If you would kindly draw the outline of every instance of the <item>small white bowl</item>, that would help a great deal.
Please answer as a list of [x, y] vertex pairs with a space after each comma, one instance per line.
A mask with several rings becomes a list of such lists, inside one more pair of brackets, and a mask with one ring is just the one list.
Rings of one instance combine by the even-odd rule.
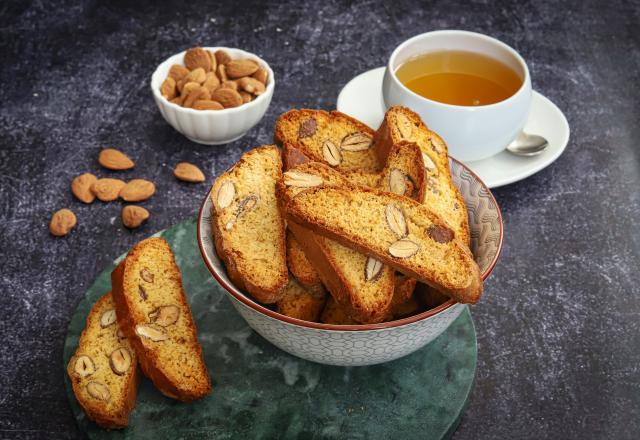
[[[323, 364], [346, 366], [357, 366], [383, 363], [405, 356], [421, 348], [432, 341], [451, 325], [467, 306], [450, 300], [435, 308], [407, 318], [378, 324], [356, 325], [337, 325], [308, 322], [282, 315], [255, 301], [231, 282], [221, 261], [215, 251], [211, 225], [212, 205], [209, 192], [202, 203], [197, 226], [199, 247], [203, 260], [212, 274], [224, 289], [236, 309], [252, 328], [276, 346], [298, 357]], [[502, 247], [503, 233], [502, 217], [496, 201], [490, 191], [474, 173], [460, 162], [450, 158], [450, 165], [454, 182], [461, 191], [468, 209], [472, 251], [481, 271], [483, 280], [487, 278], [496, 264]]]
[[153, 96], [164, 119], [175, 129], [194, 142], [209, 145], [218, 145], [225, 144], [239, 139], [258, 123], [265, 113], [271, 101], [275, 86], [274, 73], [266, 62], [254, 54], [239, 49], [223, 47], [205, 47], [203, 48], [214, 52], [220, 49], [227, 51], [233, 59], [248, 58], [256, 61], [262, 67], [268, 71], [268, 80], [265, 92], [250, 102], [234, 108], [219, 110], [197, 110], [182, 107], [169, 101], [160, 94], [160, 86], [167, 76], [171, 66], [175, 64], [184, 65], [183, 60], [186, 51], [173, 55], [158, 66], [151, 78], [150, 86]]

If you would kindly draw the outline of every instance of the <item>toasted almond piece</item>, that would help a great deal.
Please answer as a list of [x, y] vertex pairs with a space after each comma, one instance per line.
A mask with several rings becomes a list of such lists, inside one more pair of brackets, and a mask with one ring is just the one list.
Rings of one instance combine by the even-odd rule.
[[155, 278], [154, 274], [146, 267], [144, 267], [140, 270], [139, 274], [142, 279], [146, 282], [151, 283], [153, 283]]
[[265, 92], [265, 85], [261, 82], [254, 78], [250, 77], [243, 77], [237, 80], [237, 81], [240, 88], [247, 92], [258, 96]]
[[393, 168], [389, 175], [389, 185], [391, 192], [396, 193], [394, 194], [404, 195], [406, 191], [407, 187], [406, 182], [406, 178], [403, 172], [397, 168]]
[[249, 93], [244, 91], [239, 91], [239, 93], [243, 100], [244, 105], [245, 104], [252, 101], [254, 96]]
[[403, 213], [400, 208], [393, 204], [388, 204], [385, 209], [385, 217], [388, 225], [392, 232], [399, 238], [403, 238], [407, 235], [408, 231], [406, 221]]
[[203, 84], [206, 79], [206, 72], [203, 68], [199, 67], [191, 71], [183, 80], [185, 83], [194, 82], [198, 83], [199, 85]]
[[382, 273], [383, 265], [380, 261], [372, 257], [368, 257], [365, 267], [365, 280], [369, 282], [373, 282], [377, 281], [380, 277]]
[[239, 59], [237, 60], [232, 60], [226, 64], [226, 72], [229, 77], [235, 79], [245, 77], [254, 73], [259, 69], [258, 63], [250, 59]]
[[108, 387], [99, 382], [93, 381], [87, 384], [86, 389], [89, 395], [94, 398], [100, 400], [105, 401], [109, 401], [111, 397], [110, 391], [109, 391]]
[[137, 228], [143, 224], [150, 216], [149, 211], [144, 208], [138, 206], [132, 205], [127, 205], [122, 210], [122, 222], [125, 227], [132, 229]]
[[197, 101], [196, 101], [193, 106], [192, 108], [198, 110], [221, 110], [225, 108], [219, 103], [219, 102], [211, 100], [205, 100], [201, 99]]
[[228, 52], [224, 50], [217, 50], [214, 55], [216, 59], [218, 65], [223, 65], [229, 63], [232, 59]]
[[322, 148], [323, 158], [329, 165], [336, 166], [340, 164], [342, 160], [342, 156], [340, 150], [331, 140], [328, 139], [324, 141]]
[[203, 84], [203, 87], [207, 88], [210, 94], [211, 93], [220, 85], [220, 81], [215, 73], [216, 72], [209, 72], [206, 74], [206, 78]]
[[237, 91], [227, 88], [218, 88], [212, 93], [211, 99], [218, 102], [225, 108], [230, 108], [240, 106], [243, 102], [242, 98]]
[[116, 314], [115, 309], [109, 309], [102, 314], [100, 320], [100, 324], [102, 328], [108, 327], [116, 322]]
[[203, 172], [197, 166], [187, 162], [181, 162], [176, 165], [174, 170], [174, 174], [176, 178], [183, 181], [195, 183], [204, 182], [205, 180], [205, 176]]
[[402, 239], [395, 242], [390, 246], [388, 250], [391, 255], [398, 258], [408, 258], [414, 255], [418, 252], [419, 248], [418, 244], [410, 240], [406, 239]]
[[348, 135], [344, 137], [340, 146], [342, 150], [347, 151], [354, 152], [366, 150], [371, 147], [372, 141], [372, 137], [362, 132], [357, 132]]
[[77, 224], [77, 219], [74, 213], [68, 209], [64, 208], [55, 212], [52, 217], [49, 224], [49, 230], [52, 235], [59, 237], [67, 235]]
[[238, 87], [238, 83], [234, 80], [226, 80], [222, 82], [218, 88], [227, 88], [232, 89], [236, 91], [238, 91], [239, 85]]
[[89, 356], [85, 355], [77, 356], [74, 366], [74, 371], [78, 376], [83, 378], [89, 376], [95, 372], [95, 365], [93, 361]]
[[268, 78], [268, 72], [265, 68], [259, 67], [259, 69], [251, 76], [256, 79], [262, 83], [266, 86]]
[[120, 151], [115, 149], [110, 148], [106, 148], [100, 152], [98, 160], [101, 166], [108, 169], [113, 170], [125, 170], [130, 169], [134, 167], [134, 162], [126, 155]]
[[406, 140], [410, 139], [413, 132], [413, 127], [411, 122], [404, 114], [398, 113], [396, 116], [396, 125], [401, 137]]
[[126, 184], [121, 190], [119, 194], [119, 197], [128, 202], [135, 202], [147, 200], [155, 193], [156, 188], [153, 182], [143, 179], [133, 179]]
[[110, 356], [110, 366], [113, 372], [118, 375], [122, 375], [126, 373], [129, 369], [131, 365], [131, 355], [128, 350], [124, 347], [119, 347], [112, 352]]
[[138, 294], [142, 301], [146, 301], [148, 297], [146, 290], [142, 285], [138, 285]]
[[101, 178], [96, 181], [91, 187], [92, 194], [95, 194], [98, 199], [104, 202], [107, 202], [116, 200], [121, 190], [126, 184], [125, 182], [119, 179], [107, 178]]
[[176, 97], [177, 90], [176, 87], [176, 82], [172, 77], [167, 77], [163, 82], [160, 89], [162, 96], [169, 100], [170, 100]]
[[172, 65], [167, 76], [173, 78], [176, 83], [183, 79], [185, 76], [189, 74], [189, 69], [181, 65], [176, 64]]
[[164, 306], [160, 306], [148, 314], [152, 322], [162, 327], [166, 327], [175, 324], [179, 318], [180, 312], [180, 308], [174, 305], [168, 305]]
[[303, 172], [295, 171], [288, 171], [284, 173], [284, 185], [289, 186], [300, 188], [308, 188], [318, 186], [323, 183], [323, 179], [319, 176]]
[[85, 173], [74, 178], [71, 184], [71, 190], [74, 196], [79, 200], [87, 204], [91, 203], [95, 200], [95, 196], [90, 189], [93, 183], [97, 182], [97, 177], [90, 173]]
[[209, 72], [211, 69], [211, 59], [209, 53], [204, 49], [199, 47], [195, 47], [187, 50], [184, 56], [184, 63], [187, 68], [193, 71], [194, 69], [201, 68], [206, 72]]
[[235, 197], [235, 184], [230, 180], [226, 180], [220, 187], [217, 194], [216, 198], [219, 209], [224, 209], [231, 205]]
[[217, 66], [217, 61], [215, 57], [215, 54], [211, 51], [207, 51], [211, 61], [211, 67], [210, 71], [214, 73], [215, 73]]
[[156, 325], [150, 324], [138, 324], [135, 329], [136, 334], [146, 339], [148, 339], [154, 342], [160, 342], [168, 339], [169, 338], [166, 332], [163, 328]]
[[435, 241], [442, 244], [446, 244], [454, 239], [454, 232], [450, 229], [444, 226], [438, 225], [433, 224], [427, 228], [426, 232], [429, 237]]
[[298, 129], [298, 138], [300, 139], [304, 138], [311, 137], [316, 133], [317, 129], [317, 123], [316, 119], [312, 117], [306, 120], [301, 123]]
[[422, 157], [425, 169], [428, 170], [437, 170], [435, 163], [432, 160], [426, 153], [422, 152]]
[[226, 68], [224, 64], [219, 63], [216, 70], [216, 74], [221, 83], [222, 82], [226, 81], [229, 79], [226, 73]]

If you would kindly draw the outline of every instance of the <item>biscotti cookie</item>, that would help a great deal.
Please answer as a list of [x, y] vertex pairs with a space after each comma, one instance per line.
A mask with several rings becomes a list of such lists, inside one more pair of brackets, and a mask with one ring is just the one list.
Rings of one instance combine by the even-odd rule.
[[433, 211], [437, 213], [454, 231], [457, 238], [469, 245], [470, 241], [467, 212], [462, 196], [453, 183], [450, 171], [447, 147], [443, 140], [435, 133], [428, 128], [416, 113], [405, 107], [391, 107], [386, 113], [382, 124], [375, 134], [374, 139], [374, 147], [380, 162], [385, 163], [394, 146], [403, 141], [415, 142], [422, 152], [425, 169], [426, 190], [422, 201]]
[[425, 189], [425, 170], [423, 163], [422, 154], [418, 146], [414, 143], [403, 141], [393, 146], [388, 156], [387, 161], [379, 182], [378, 188], [384, 191], [406, 196], [420, 202], [423, 200]]
[[211, 392], [211, 381], [205, 364], [189, 304], [184, 292], [180, 272], [169, 244], [163, 238], [148, 238], [134, 246], [123, 261], [111, 273], [112, 293], [118, 318], [122, 329], [136, 352], [141, 368], [145, 374], [164, 395], [183, 401], [192, 401], [203, 397]]
[[415, 279], [400, 275], [396, 275], [394, 295], [391, 306], [390, 320], [401, 319], [415, 314], [420, 311], [420, 305], [414, 294], [414, 290], [416, 286], [417, 282]]
[[280, 153], [277, 147], [271, 145], [257, 148], [245, 153], [235, 165], [216, 179], [211, 190], [211, 197], [213, 206], [212, 227], [217, 254], [224, 263], [231, 281], [239, 288], [248, 292], [257, 300], [264, 303], [275, 303], [281, 297], [288, 280], [288, 274], [286, 262], [285, 231], [284, 222], [277, 204], [275, 193], [275, 185], [282, 175], [282, 163]]
[[341, 325], [357, 325], [358, 323], [349, 316], [340, 305], [336, 302], [334, 298], [330, 296], [327, 301], [323, 310], [320, 318], [320, 322], [328, 324]]
[[288, 230], [286, 237], [287, 243], [287, 263], [289, 270], [293, 276], [300, 284], [303, 288], [314, 294], [323, 295], [325, 291], [317, 272], [306, 256], [303, 250], [292, 233]]
[[82, 333], [76, 352], [67, 365], [67, 371], [75, 396], [89, 419], [106, 428], [125, 428], [128, 424], [129, 416], [135, 405], [139, 376], [136, 354], [125, 335], [121, 331], [116, 318], [115, 305], [110, 292], [99, 299], [92, 308], [86, 320], [86, 326]]
[[288, 221], [297, 223], [302, 227], [337, 241], [384, 263], [407, 275], [427, 284], [463, 303], [476, 303], [482, 293], [482, 281], [478, 267], [465, 243], [455, 238], [454, 233], [441, 218], [425, 206], [409, 198], [390, 193], [359, 187], [342, 187], [318, 186], [305, 189], [287, 201], [285, 208]]
[[287, 286], [283, 295], [277, 303], [277, 309], [278, 313], [294, 318], [312, 322], [317, 322], [322, 311], [326, 300], [326, 293], [315, 294], [308, 291], [301, 286], [294, 278], [290, 278]]
[[302, 109], [300, 110], [291, 110], [281, 115], [276, 122], [275, 133], [275, 141], [284, 146], [288, 144], [313, 161], [323, 162], [341, 171], [346, 170], [358, 169], [369, 172], [378, 172], [382, 167], [372, 146], [374, 131], [364, 124], [342, 113], [336, 111], [330, 112], [319, 110]]

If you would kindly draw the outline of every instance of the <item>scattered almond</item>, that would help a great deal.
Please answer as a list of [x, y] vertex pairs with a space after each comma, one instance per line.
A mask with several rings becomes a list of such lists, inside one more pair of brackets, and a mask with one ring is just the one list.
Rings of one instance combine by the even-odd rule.
[[258, 63], [250, 59], [239, 59], [237, 60], [233, 60], [226, 63], [226, 72], [229, 77], [235, 79], [240, 78], [254, 74], [259, 68]]
[[198, 110], [221, 110], [225, 108], [219, 103], [219, 102], [211, 100], [206, 100], [200, 99], [194, 103], [192, 108]]
[[155, 192], [155, 186], [153, 182], [143, 179], [133, 179], [126, 184], [121, 190], [119, 194], [119, 197], [128, 202], [137, 202], [146, 200], [152, 196]]
[[50, 221], [49, 228], [50, 233], [55, 236], [61, 237], [66, 235], [75, 227], [77, 223], [77, 219], [74, 213], [70, 209], [63, 208], [54, 213]]
[[125, 170], [130, 169], [134, 167], [134, 162], [126, 155], [120, 151], [115, 149], [110, 148], [106, 148], [100, 152], [98, 160], [101, 166], [108, 169], [113, 170]]
[[137, 228], [148, 219], [150, 215], [148, 211], [144, 208], [138, 206], [132, 205], [127, 205], [122, 210], [122, 221], [124, 226], [131, 229]]
[[222, 50], [217, 50], [214, 55], [216, 59], [217, 63], [217, 64], [222, 65], [229, 63], [232, 59], [230, 55], [226, 51]]
[[74, 178], [71, 184], [71, 190], [74, 196], [79, 200], [87, 204], [92, 203], [95, 199], [95, 195], [91, 191], [91, 186], [97, 181], [97, 177], [90, 173], [85, 173], [81, 175]]
[[198, 68], [202, 68], [205, 72], [209, 72], [212, 67], [211, 58], [208, 51], [204, 49], [199, 47], [195, 47], [187, 50], [184, 56], [184, 63], [186, 68], [193, 70]]
[[212, 93], [211, 99], [218, 102], [225, 108], [229, 108], [241, 106], [243, 102], [242, 98], [237, 91], [227, 88], [219, 88]]
[[121, 190], [125, 186], [125, 182], [119, 179], [107, 178], [101, 178], [96, 181], [91, 187], [92, 192], [100, 201], [106, 202], [113, 201], [117, 199]]
[[197, 166], [190, 163], [185, 162], [181, 162], [176, 165], [174, 170], [174, 174], [176, 178], [183, 181], [195, 183], [204, 182], [205, 180], [205, 176], [203, 172]]

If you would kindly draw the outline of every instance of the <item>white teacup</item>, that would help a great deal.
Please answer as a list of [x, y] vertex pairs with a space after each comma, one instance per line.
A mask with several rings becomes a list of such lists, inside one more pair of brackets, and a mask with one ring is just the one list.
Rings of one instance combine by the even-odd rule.
[[[382, 87], [383, 100], [386, 107], [400, 105], [408, 107], [419, 114], [430, 129], [438, 133], [448, 145], [450, 155], [457, 159], [467, 162], [488, 158], [503, 150], [522, 130], [528, 118], [532, 96], [531, 82], [528, 68], [523, 58], [512, 48], [496, 39], [478, 33], [455, 30], [446, 30], [425, 33], [414, 37], [404, 42], [395, 49], [390, 58], [385, 72]], [[395, 73], [402, 64], [412, 58], [426, 53], [440, 50], [462, 50], [484, 54], [504, 63], [515, 71], [524, 80], [516, 93], [504, 100], [494, 104], [478, 106], [464, 106], [447, 104], [428, 99], [413, 92], [400, 82]]]

